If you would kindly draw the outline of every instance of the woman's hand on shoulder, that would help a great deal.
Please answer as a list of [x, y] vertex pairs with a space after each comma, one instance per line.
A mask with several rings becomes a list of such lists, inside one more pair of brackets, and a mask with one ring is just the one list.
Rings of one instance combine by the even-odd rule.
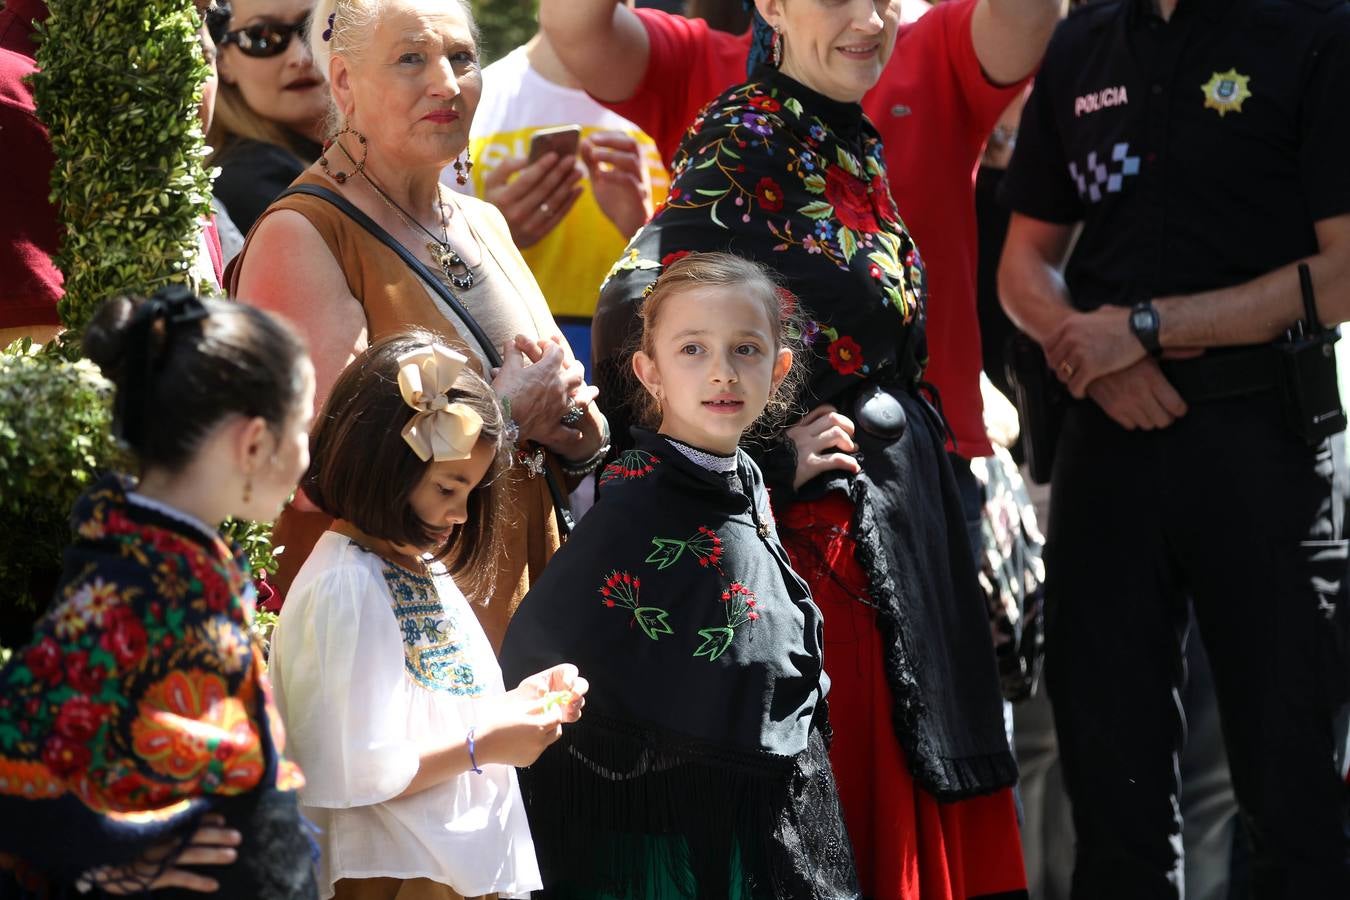
[[785, 432], [795, 445], [797, 454], [797, 467], [794, 479], [794, 489], [800, 489], [804, 484], [823, 472], [837, 470], [858, 474], [862, 468], [853, 454], [858, 448], [854, 439], [855, 427], [853, 421], [842, 414], [832, 405], [824, 404], [812, 410], [795, 425]]
[[490, 703], [475, 733], [476, 757], [480, 765], [486, 762], [522, 767], [532, 764], [544, 750], [561, 736], [561, 725], [579, 720], [589, 686], [573, 664], [561, 664], [524, 679], [518, 687]]

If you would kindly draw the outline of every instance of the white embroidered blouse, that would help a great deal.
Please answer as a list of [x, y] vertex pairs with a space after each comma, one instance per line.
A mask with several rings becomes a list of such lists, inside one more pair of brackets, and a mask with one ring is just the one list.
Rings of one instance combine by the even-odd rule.
[[470, 773], [408, 797], [398, 798], [417, 772], [420, 750], [463, 734], [475, 721], [478, 701], [504, 693], [500, 667], [467, 601], [448, 575], [421, 576], [392, 564], [332, 531], [323, 535], [292, 584], [272, 639], [270, 671], [286, 732], [288, 755], [303, 768], [307, 784], [300, 794], [303, 811], [321, 830], [320, 888], [323, 897], [332, 897], [337, 879], [366, 877], [427, 878], [449, 885], [461, 895], [523, 896], [542, 885], [514, 768], [487, 764], [482, 775]]

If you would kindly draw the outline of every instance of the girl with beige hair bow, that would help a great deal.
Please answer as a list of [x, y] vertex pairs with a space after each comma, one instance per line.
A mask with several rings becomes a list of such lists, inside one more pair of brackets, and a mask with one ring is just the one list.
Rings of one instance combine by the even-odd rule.
[[[542, 571], [568, 529], [567, 493], [604, 460], [609, 426], [592, 401], [597, 397], [553, 318], [500, 213], [491, 205], [440, 186], [441, 172], [452, 163], [465, 171], [469, 131], [482, 88], [475, 29], [466, 2], [423, 0], [318, 0], [308, 35], [315, 62], [328, 79], [334, 105], [333, 135], [321, 157], [260, 218], [226, 276], [231, 295], [287, 317], [309, 341], [321, 403], [341, 370], [372, 342], [401, 329], [421, 326], [470, 358], [472, 367], [489, 380], [509, 421], [512, 466], [501, 477], [504, 505], [515, 513], [504, 527], [505, 551], [486, 563], [494, 577], [484, 592], [467, 591], [491, 641], [498, 646], [514, 607]], [[327, 522], [301, 494], [276, 525], [276, 543], [285, 545], [276, 581], [282, 592]]]
[[338, 377], [313, 433], [312, 462], [302, 484], [315, 504], [334, 519], [299, 571], [272, 638], [271, 673], [294, 756], [309, 777], [300, 797], [303, 812], [321, 828], [320, 896], [356, 900], [527, 895], [542, 885], [514, 767], [528, 765], [580, 715], [587, 684], [572, 664], [553, 665], [506, 691], [492, 648], [463, 594], [490, 580], [503, 525], [492, 495], [499, 490], [508, 447], [502, 415], [489, 385], [465, 365], [469, 361], [425, 332], [411, 330], [378, 340]]

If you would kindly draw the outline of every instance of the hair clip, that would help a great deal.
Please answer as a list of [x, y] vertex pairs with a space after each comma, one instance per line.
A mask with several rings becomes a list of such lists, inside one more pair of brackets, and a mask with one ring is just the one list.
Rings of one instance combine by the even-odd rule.
[[327, 19], [327, 29], [323, 31], [321, 36], [323, 41], [327, 42], [331, 41], [336, 13], [330, 13]]

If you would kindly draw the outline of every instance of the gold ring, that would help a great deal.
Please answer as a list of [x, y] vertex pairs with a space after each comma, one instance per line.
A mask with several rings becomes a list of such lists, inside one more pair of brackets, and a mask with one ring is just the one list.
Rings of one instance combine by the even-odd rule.
[[1072, 378], [1075, 370], [1069, 362], [1065, 361], [1060, 364], [1059, 369], [1060, 373], [1066, 378]]

